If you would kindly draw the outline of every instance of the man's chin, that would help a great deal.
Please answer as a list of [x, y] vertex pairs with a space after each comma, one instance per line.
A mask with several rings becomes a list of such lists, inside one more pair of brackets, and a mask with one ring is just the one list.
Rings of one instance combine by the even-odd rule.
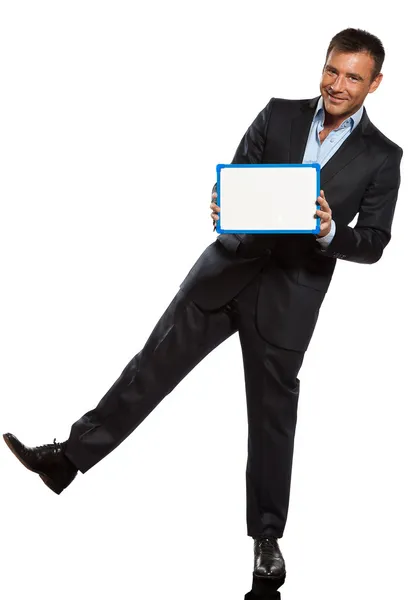
[[326, 111], [331, 114], [338, 115], [346, 113], [348, 110], [347, 104], [348, 103], [344, 102], [338, 105], [336, 105], [325, 99], [324, 104]]

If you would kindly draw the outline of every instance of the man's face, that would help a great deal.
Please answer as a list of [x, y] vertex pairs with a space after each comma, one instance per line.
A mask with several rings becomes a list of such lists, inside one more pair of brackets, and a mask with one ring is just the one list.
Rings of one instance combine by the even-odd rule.
[[320, 85], [321, 94], [323, 98], [325, 110], [335, 119], [341, 122], [359, 110], [368, 94], [376, 90], [382, 79], [383, 75], [379, 74], [371, 84], [371, 77], [374, 64], [374, 60], [369, 54], [361, 52], [357, 53], [343, 53], [332, 50], [323, 69]]

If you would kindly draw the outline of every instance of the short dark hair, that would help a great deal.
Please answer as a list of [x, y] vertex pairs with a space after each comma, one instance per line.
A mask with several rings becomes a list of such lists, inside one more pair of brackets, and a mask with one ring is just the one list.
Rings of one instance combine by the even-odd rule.
[[381, 71], [385, 56], [385, 51], [382, 43], [378, 37], [362, 29], [347, 28], [336, 34], [332, 39], [329, 45], [326, 56], [325, 64], [332, 49], [338, 52], [353, 53], [364, 52], [369, 54], [374, 59], [374, 67], [372, 72], [371, 83]]

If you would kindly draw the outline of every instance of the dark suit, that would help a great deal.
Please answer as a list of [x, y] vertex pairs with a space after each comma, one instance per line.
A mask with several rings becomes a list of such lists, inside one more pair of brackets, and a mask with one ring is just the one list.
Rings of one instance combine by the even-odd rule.
[[[298, 373], [315, 327], [320, 308], [331, 280], [337, 259], [370, 264], [379, 260], [391, 236], [391, 226], [400, 183], [400, 163], [403, 150], [384, 136], [370, 121], [365, 110], [360, 123], [321, 170], [321, 186], [330, 205], [336, 226], [335, 238], [324, 252], [313, 235], [250, 235], [222, 234], [203, 252], [182, 283], [179, 291], [157, 324], [142, 350], [132, 359], [98, 405], [73, 424], [68, 442], [67, 455], [84, 473], [120, 444], [199, 361], [229, 336], [238, 331], [243, 354], [249, 430], [246, 477], [248, 535], [255, 537], [262, 534], [282, 536], [287, 516], [299, 387]], [[233, 163], [301, 163], [318, 97], [308, 100], [271, 99], [245, 133], [234, 156]], [[348, 226], [358, 213], [358, 220], [354, 229]]]

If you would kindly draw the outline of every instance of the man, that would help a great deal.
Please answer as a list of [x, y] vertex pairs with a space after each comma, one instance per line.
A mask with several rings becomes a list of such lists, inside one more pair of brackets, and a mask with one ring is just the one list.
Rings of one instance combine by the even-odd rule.
[[[378, 261], [390, 240], [392, 223], [400, 182], [401, 148], [387, 138], [370, 122], [363, 104], [368, 93], [372, 93], [381, 85], [384, 50], [379, 39], [363, 30], [347, 29], [337, 34], [330, 42], [320, 85], [320, 96], [309, 100], [288, 100], [272, 98], [250, 126], [241, 141], [233, 159], [234, 163], [296, 163], [317, 162], [321, 163], [320, 230], [319, 235], [220, 235], [203, 253], [181, 284], [180, 289], [155, 327], [144, 347], [129, 363], [98, 405], [73, 424], [68, 441], [28, 449], [12, 434], [4, 434], [5, 442], [24, 465], [39, 475], [57, 495], [70, 484], [79, 470], [84, 473], [117, 447], [207, 354], [234, 333], [238, 331], [243, 354], [249, 431], [246, 475], [248, 535], [254, 538], [254, 575], [271, 581], [285, 578], [285, 564], [277, 541], [283, 534], [287, 517], [299, 388], [298, 374], [338, 259], [368, 264]], [[212, 219], [218, 220], [219, 207], [212, 201]], [[358, 213], [358, 220], [354, 229], [348, 225]]]

